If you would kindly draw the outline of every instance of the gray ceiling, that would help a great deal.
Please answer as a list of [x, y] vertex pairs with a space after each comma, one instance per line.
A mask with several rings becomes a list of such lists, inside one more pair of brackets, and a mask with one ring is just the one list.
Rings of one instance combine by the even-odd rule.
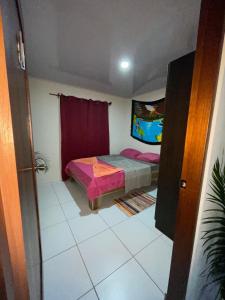
[[[28, 70], [30, 75], [55, 81], [79, 86], [125, 97], [129, 97], [165, 86], [167, 71], [167, 66], [170, 61], [183, 55], [195, 49], [198, 22], [200, 7], [200, 0], [60, 0], [21, 0], [25, 29]], [[118, 63], [122, 57], [130, 58], [132, 65], [130, 72], [121, 72], [118, 67]]]

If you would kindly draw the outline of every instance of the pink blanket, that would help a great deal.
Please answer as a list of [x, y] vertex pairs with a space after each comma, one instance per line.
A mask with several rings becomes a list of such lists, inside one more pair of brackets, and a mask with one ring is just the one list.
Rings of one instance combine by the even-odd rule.
[[70, 176], [82, 183], [86, 190], [88, 199], [92, 201], [103, 194], [111, 191], [117, 189], [124, 187], [125, 183], [125, 174], [123, 170], [112, 166], [100, 160], [95, 157], [89, 158], [74, 160], [69, 162], [65, 168], [65, 172]]

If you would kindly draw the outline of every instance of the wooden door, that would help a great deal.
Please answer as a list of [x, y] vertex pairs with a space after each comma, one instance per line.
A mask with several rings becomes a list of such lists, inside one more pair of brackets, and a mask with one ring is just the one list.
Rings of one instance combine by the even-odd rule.
[[203, 170], [204, 172], [205, 159], [208, 143], [208, 137], [210, 129], [216, 91], [225, 31], [225, 0], [202, 0], [198, 33], [197, 45], [195, 57], [192, 85], [186, 134], [183, 160], [181, 178], [186, 181], [186, 188], [180, 186], [178, 207], [177, 212], [176, 227], [169, 282], [166, 300], [181, 300], [185, 299], [191, 264], [194, 241], [196, 229], [196, 224], [198, 216], [199, 202], [201, 193]]
[[180, 181], [182, 166], [186, 131], [192, 81], [194, 61], [194, 51], [184, 56], [173, 61], [169, 65], [166, 92], [166, 110], [163, 133], [163, 138], [161, 148], [160, 162], [157, 199], [155, 216], [156, 222], [156, 227], [172, 240], [174, 237], [176, 216], [179, 194]]
[[3, 0], [1, 2], [1, 10], [3, 22], [3, 29], [5, 49], [8, 84], [11, 111], [14, 142], [15, 152], [20, 201], [20, 205], [22, 217], [23, 235], [25, 248], [26, 264], [26, 269], [28, 276], [28, 283], [30, 294], [30, 299], [41, 299], [41, 258], [40, 241], [39, 222], [37, 204], [36, 182], [34, 166], [34, 157], [32, 141], [32, 134], [29, 95], [26, 72], [22, 67], [18, 59], [18, 43], [22, 35], [22, 24], [20, 16], [18, 3], [14, 0]]

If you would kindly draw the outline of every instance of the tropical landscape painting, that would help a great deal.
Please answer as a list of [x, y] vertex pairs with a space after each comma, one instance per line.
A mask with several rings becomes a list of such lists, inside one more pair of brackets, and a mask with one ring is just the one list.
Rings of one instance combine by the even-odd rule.
[[131, 136], [136, 139], [148, 144], [160, 144], [162, 140], [162, 135], [164, 118], [165, 110], [165, 98], [155, 101], [147, 102], [132, 100], [132, 108], [131, 131]]

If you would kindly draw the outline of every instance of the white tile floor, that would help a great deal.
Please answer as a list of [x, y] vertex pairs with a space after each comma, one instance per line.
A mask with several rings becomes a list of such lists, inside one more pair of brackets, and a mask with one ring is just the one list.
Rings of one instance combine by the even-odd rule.
[[51, 300], [94, 300], [98, 299], [103, 300], [154, 300], [163, 299], [167, 289], [172, 248], [172, 242], [154, 227], [154, 205], [133, 217], [128, 217], [114, 205], [93, 212], [89, 210], [84, 192], [74, 182], [70, 183], [70, 187], [61, 182], [38, 185], [43, 259], [44, 281], [44, 300]]

